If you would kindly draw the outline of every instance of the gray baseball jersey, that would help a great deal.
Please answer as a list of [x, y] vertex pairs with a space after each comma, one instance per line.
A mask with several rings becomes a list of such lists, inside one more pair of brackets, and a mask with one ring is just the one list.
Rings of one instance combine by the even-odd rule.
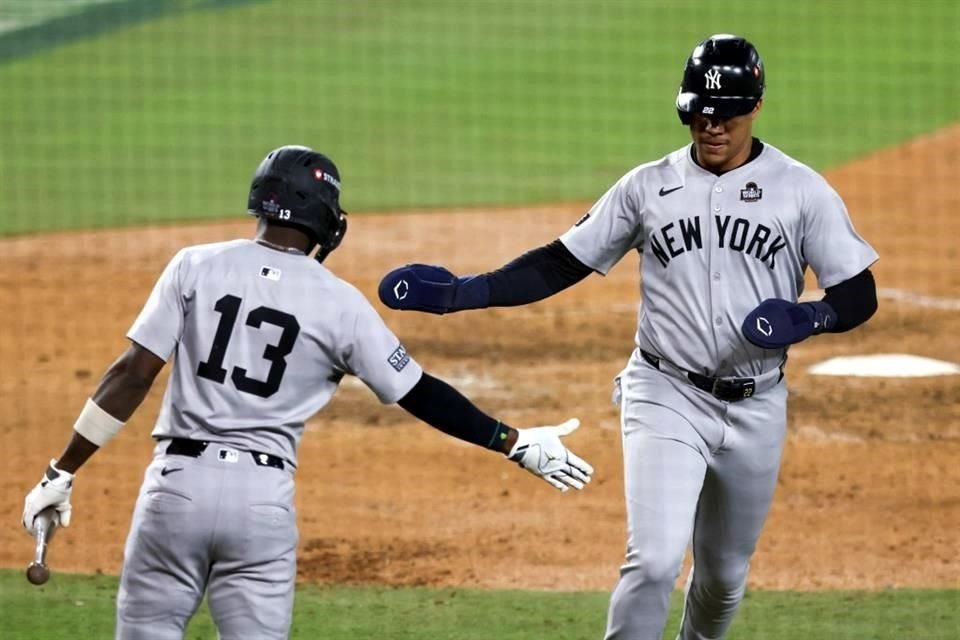
[[831, 287], [865, 270], [878, 258], [877, 253], [854, 230], [842, 200], [821, 175], [766, 143], [758, 158], [719, 177], [693, 162], [690, 144], [657, 161], [634, 168], [609, 189], [582, 220], [560, 237], [562, 242], [580, 261], [604, 275], [631, 249], [640, 251], [643, 300], [636, 344], [686, 369], [713, 376], [756, 376], [779, 365], [783, 353], [761, 349], [746, 341], [739, 330], [744, 317], [764, 299], [777, 298], [796, 301], [802, 292], [806, 267], [813, 269], [822, 288]]
[[403, 397], [421, 377], [422, 371], [361, 293], [313, 259], [300, 253], [278, 251], [248, 239], [184, 248], [168, 264], [127, 336], [165, 361], [176, 352], [173, 368], [153, 436], [201, 439], [281, 456], [295, 466], [297, 449], [305, 421], [327, 404], [344, 374], [353, 374], [365, 382], [383, 403], [393, 403]]

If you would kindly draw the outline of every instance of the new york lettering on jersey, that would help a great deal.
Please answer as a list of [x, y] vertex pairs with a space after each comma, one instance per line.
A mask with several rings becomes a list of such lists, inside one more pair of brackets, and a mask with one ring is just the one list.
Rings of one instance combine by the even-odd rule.
[[[714, 225], [717, 247], [721, 249], [725, 248], [747, 254], [766, 264], [771, 269], [775, 268], [777, 254], [788, 245], [786, 240], [763, 223], [753, 222], [747, 218], [715, 215], [709, 218]], [[680, 218], [674, 222], [669, 222], [648, 236], [651, 252], [663, 267], [667, 267], [671, 259], [695, 249], [702, 250], [704, 246], [700, 215], [687, 218]]]
[[[665, 270], [674, 259], [694, 250], [702, 251], [705, 246], [739, 252], [765, 265], [771, 270], [776, 268], [778, 257], [788, 245], [789, 229], [794, 229], [799, 210], [789, 204], [790, 185], [780, 185], [782, 189], [766, 189], [767, 197], [763, 198], [763, 189], [756, 178], [740, 179], [741, 188], [733, 188], [738, 184], [735, 177], [724, 178], [690, 175], [686, 178], [695, 184], [688, 188], [682, 202], [648, 199], [649, 208], [645, 217], [644, 234], [651, 255]], [[735, 185], [717, 192], [715, 183], [725, 183]], [[722, 204], [717, 196], [731, 193]], [[677, 215], [686, 208], [690, 213]], [[693, 213], [699, 209], [704, 213]]]

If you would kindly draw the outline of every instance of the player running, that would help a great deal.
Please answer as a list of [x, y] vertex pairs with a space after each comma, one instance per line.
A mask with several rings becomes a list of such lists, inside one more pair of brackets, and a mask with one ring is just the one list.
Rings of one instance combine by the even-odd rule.
[[452, 387], [424, 372], [359, 291], [320, 264], [342, 241], [348, 222], [339, 204], [340, 174], [331, 159], [306, 147], [286, 146], [269, 153], [256, 171], [249, 194], [248, 212], [259, 218], [255, 239], [186, 247], [170, 261], [127, 335], [132, 344], [108, 370], [76, 421], [71, 440], [58, 460], [51, 460], [42, 480], [26, 497], [22, 521], [29, 533], [40, 510], [55, 505], [63, 527], [70, 523], [73, 476], [90, 456], [114, 437], [140, 404], [168, 358], [176, 356], [153, 436], [158, 441], [138, 498], [126, 546], [117, 604], [116, 637], [122, 639], [179, 639], [205, 593], [221, 638], [286, 638], [291, 621], [298, 535], [295, 519], [293, 477], [305, 421], [327, 404], [344, 375], [356, 375], [386, 404], [396, 403], [424, 422], [459, 439], [500, 452], [560, 490], [581, 489], [591, 480], [592, 467], [565, 448], [559, 439], [578, 427], [576, 419], [557, 426], [517, 430], [483, 413]]
[[[718, 640], [724, 636], [744, 595], [749, 564], [774, 494], [785, 436], [787, 388], [782, 382], [788, 347], [818, 333], [848, 331], [869, 319], [877, 308], [875, 282], [869, 269], [878, 254], [855, 232], [841, 198], [817, 172], [752, 135], [753, 122], [761, 110], [765, 75], [759, 54], [747, 40], [730, 35], [715, 35], [699, 43], [688, 58], [676, 104], [679, 118], [689, 129], [693, 143], [627, 173], [571, 228], [557, 240], [529, 252], [491, 273], [458, 278], [442, 267], [414, 264], [391, 271], [381, 282], [380, 299], [392, 308], [444, 313], [468, 309], [527, 304], [555, 294], [596, 272], [606, 274], [628, 251], [640, 252], [642, 306], [634, 350], [615, 384], [621, 411], [628, 535], [626, 560], [609, 605], [607, 640], [660, 640], [665, 625], [670, 597], [688, 543], [692, 542], [694, 565], [688, 581], [680, 640]], [[808, 265], [826, 294], [821, 301], [798, 303]], [[401, 281], [404, 297], [393, 294]]]

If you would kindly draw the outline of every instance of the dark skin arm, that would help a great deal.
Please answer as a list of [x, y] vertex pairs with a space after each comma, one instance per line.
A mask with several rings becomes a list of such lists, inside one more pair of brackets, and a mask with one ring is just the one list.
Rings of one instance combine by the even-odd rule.
[[515, 445], [519, 436], [519, 432], [515, 429], [511, 429], [508, 434], [507, 438], [501, 442], [499, 447], [496, 450], [504, 454], [508, 454]]
[[[132, 343], [130, 347], [108, 368], [93, 395], [93, 401], [103, 410], [122, 422], [126, 422], [142, 402], [165, 362], [154, 354], [136, 343]], [[70, 473], [74, 473], [100, 448], [74, 431], [72, 437], [56, 464], [57, 468]]]

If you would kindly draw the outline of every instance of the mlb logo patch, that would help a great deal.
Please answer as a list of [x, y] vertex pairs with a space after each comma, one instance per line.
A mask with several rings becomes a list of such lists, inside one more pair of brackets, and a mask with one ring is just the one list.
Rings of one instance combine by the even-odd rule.
[[274, 281], [278, 281], [281, 276], [281, 270], [268, 266], [264, 265], [260, 269], [259, 275], [264, 278]]
[[388, 359], [389, 364], [398, 372], [402, 371], [406, 367], [410, 360], [410, 357], [407, 353], [403, 345], [399, 345], [395, 351], [391, 353]]

